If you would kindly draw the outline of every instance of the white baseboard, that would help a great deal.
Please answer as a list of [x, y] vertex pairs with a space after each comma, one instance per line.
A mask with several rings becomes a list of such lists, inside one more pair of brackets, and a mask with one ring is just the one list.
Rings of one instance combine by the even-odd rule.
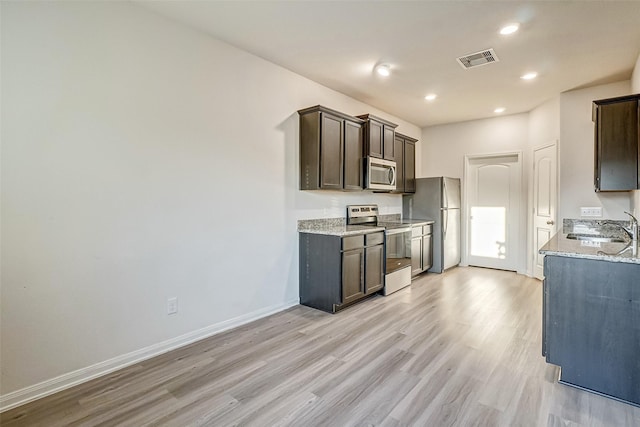
[[284, 310], [298, 304], [298, 299], [281, 304], [264, 308], [244, 315], [215, 324], [123, 355], [74, 371], [56, 377], [28, 387], [0, 396], [0, 412], [2, 412], [91, 380], [142, 361], [165, 353], [222, 332]]

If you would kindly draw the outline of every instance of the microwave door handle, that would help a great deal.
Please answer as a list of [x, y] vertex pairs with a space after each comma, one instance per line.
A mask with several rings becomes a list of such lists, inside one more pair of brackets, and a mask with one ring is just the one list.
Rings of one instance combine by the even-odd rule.
[[395, 169], [392, 167], [389, 168], [389, 173], [390, 185], [395, 185], [396, 181], [395, 173]]

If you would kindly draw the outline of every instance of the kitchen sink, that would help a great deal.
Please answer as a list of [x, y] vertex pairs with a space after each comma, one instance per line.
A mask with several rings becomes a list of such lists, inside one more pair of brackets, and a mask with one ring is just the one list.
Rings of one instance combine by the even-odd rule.
[[594, 242], [613, 243], [624, 243], [628, 242], [624, 239], [619, 237], [609, 237], [594, 235], [584, 234], [570, 233], [566, 236], [567, 239], [588, 241]]

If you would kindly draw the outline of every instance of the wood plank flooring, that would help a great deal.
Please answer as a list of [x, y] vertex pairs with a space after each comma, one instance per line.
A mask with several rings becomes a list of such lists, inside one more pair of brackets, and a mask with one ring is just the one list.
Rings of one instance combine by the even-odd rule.
[[333, 316], [301, 305], [155, 358], [1, 414], [2, 427], [33, 426], [447, 426], [640, 426], [640, 408], [556, 383], [558, 369], [546, 363], [541, 354], [541, 282], [514, 273], [469, 267], [453, 269], [443, 274], [427, 274], [414, 281], [411, 287], [386, 297], [377, 296]]

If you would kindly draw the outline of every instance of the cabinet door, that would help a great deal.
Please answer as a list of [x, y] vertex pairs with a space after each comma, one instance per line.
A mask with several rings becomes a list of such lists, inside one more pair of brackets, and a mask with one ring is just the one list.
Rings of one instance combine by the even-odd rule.
[[405, 184], [404, 161], [404, 157], [403, 155], [405, 142], [403, 138], [396, 137], [394, 141], [395, 146], [394, 151], [396, 157], [395, 161], [397, 166], [396, 173], [396, 190], [393, 192], [402, 193], [405, 191]]
[[364, 283], [363, 279], [364, 257], [364, 249], [362, 248], [352, 250], [343, 252], [342, 257], [342, 304], [350, 303], [359, 299], [364, 296]]
[[320, 166], [320, 187], [324, 189], [343, 189], [343, 175], [342, 171], [343, 165], [343, 120], [339, 118], [326, 113], [322, 113], [321, 126]]
[[419, 274], [423, 271], [422, 266], [422, 238], [415, 238], [411, 240], [411, 270], [412, 276]]
[[384, 159], [389, 160], [396, 160], [397, 153], [395, 150], [395, 132], [394, 128], [385, 125], [383, 131], [383, 147]]
[[348, 121], [344, 121], [344, 189], [351, 190], [363, 190], [363, 160], [363, 148], [362, 125]]
[[404, 193], [415, 193], [416, 189], [415, 164], [415, 143], [406, 142], [404, 146]]
[[422, 241], [422, 271], [427, 270], [432, 267], [433, 263], [432, 248], [432, 235], [424, 235]]
[[377, 245], [365, 249], [365, 294], [370, 294], [378, 291], [382, 289], [384, 284], [383, 266], [384, 256], [383, 245]]
[[367, 149], [368, 155], [373, 157], [382, 158], [383, 156], [383, 126], [382, 124], [372, 120], [367, 123]]
[[624, 191], [638, 188], [638, 100], [632, 100], [598, 105], [596, 128], [596, 161], [595, 186], [597, 191]]

